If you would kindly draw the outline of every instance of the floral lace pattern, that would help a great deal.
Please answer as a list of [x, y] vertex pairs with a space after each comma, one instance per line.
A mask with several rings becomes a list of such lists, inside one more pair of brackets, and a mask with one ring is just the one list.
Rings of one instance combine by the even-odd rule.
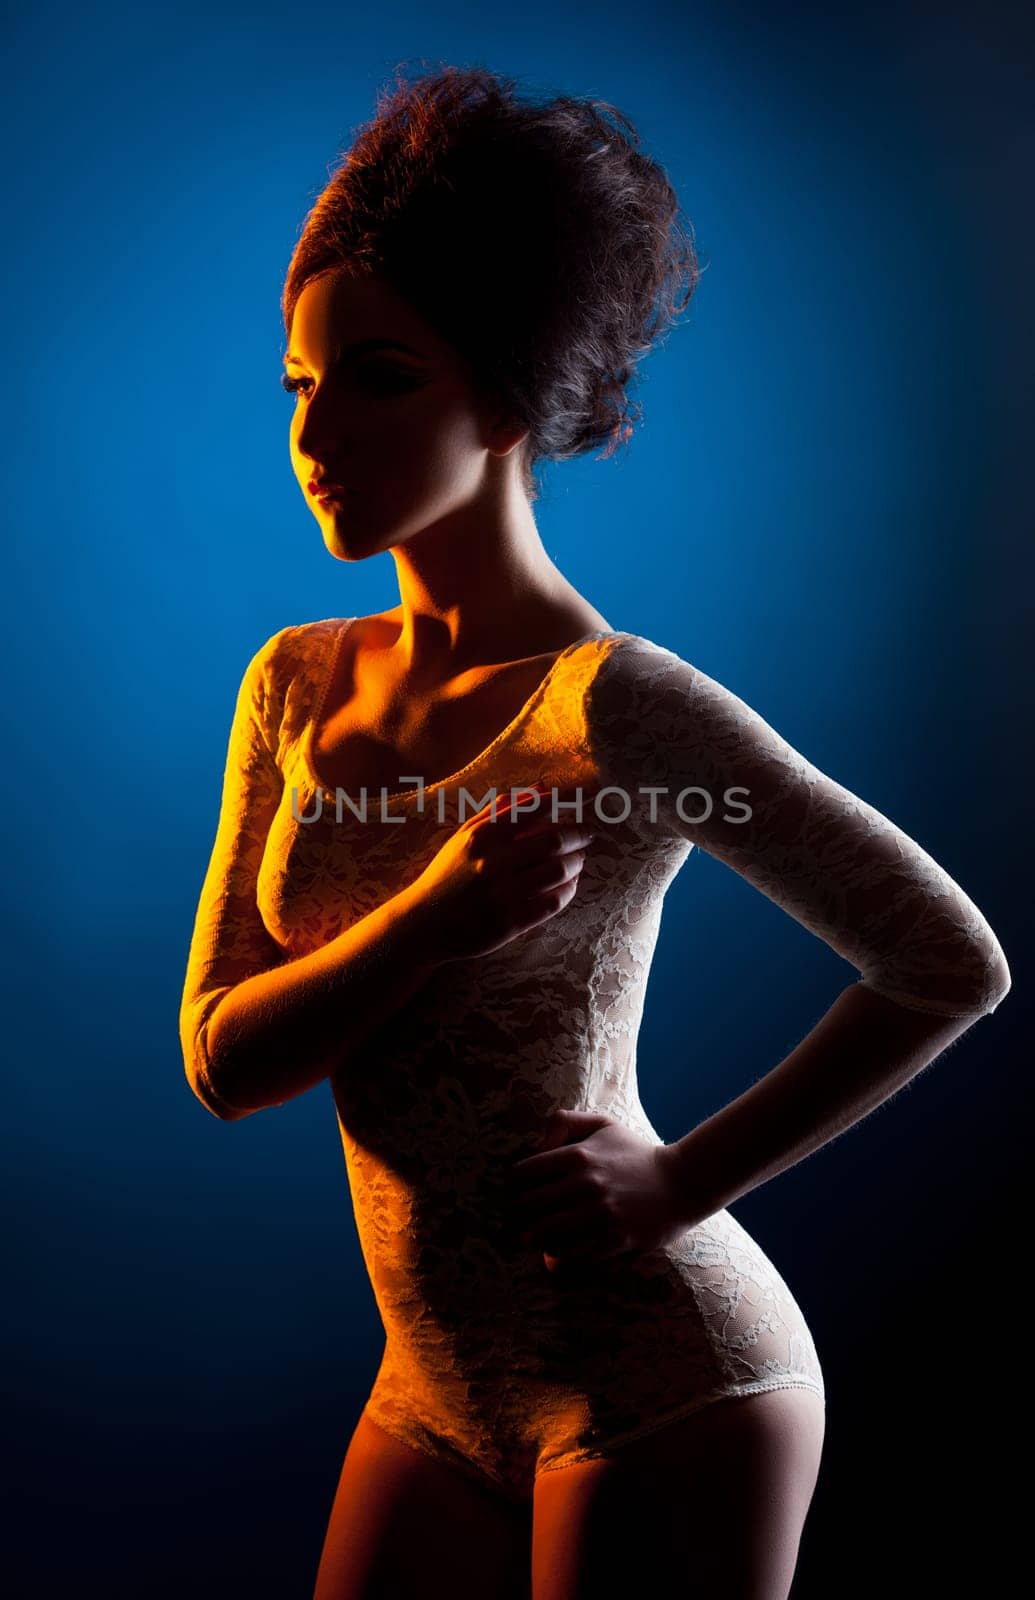
[[[446, 964], [330, 1078], [360, 1241], [387, 1342], [365, 1410], [385, 1431], [492, 1484], [511, 1499], [528, 1500], [535, 1474], [598, 1455], [719, 1398], [794, 1385], [824, 1396], [822, 1368], [805, 1318], [782, 1275], [728, 1209], [717, 1212], [659, 1251], [551, 1272], [515, 1235], [503, 1183], [512, 1163], [539, 1150], [548, 1116], [558, 1107], [605, 1113], [655, 1145], [662, 1142], [640, 1101], [636, 1069], [637, 1034], [666, 890], [696, 843], [725, 861], [858, 968], [864, 982], [909, 1005], [951, 1016], [992, 1011], [1010, 985], [1004, 956], [982, 915], [941, 868], [890, 821], [814, 768], [738, 697], [663, 647], [634, 634], [597, 631], [567, 648], [510, 728], [451, 783], [398, 794], [361, 820], [319, 784], [307, 753], [345, 618], [282, 628], [255, 654], [243, 677], [231, 728], [217, 836], [200, 895], [179, 1020], [185, 1067], [196, 1095], [217, 1116], [235, 1115], [212, 1080], [206, 1033], [218, 1002], [242, 979], [319, 948], [416, 878], [460, 820], [463, 789], [467, 816], [496, 789], [534, 782], [623, 790], [632, 799], [629, 815], [605, 828], [590, 845], [576, 896], [560, 914], [489, 956]], [[700, 825], [701, 797], [678, 793], [696, 785], [716, 797], [715, 812]], [[751, 820], [734, 825], [745, 796], [722, 796], [744, 785], [750, 790]], [[600, 816], [622, 814], [621, 796], [600, 797]]]
[[982, 913], [944, 870], [918, 844], [879, 811], [821, 772], [736, 694], [674, 653], [639, 637], [606, 659], [592, 689], [593, 730], [611, 782], [632, 791], [657, 784], [663, 791], [652, 809], [645, 794], [636, 813], [641, 828], [689, 840], [730, 866], [858, 969], [866, 986], [912, 1008], [955, 1018], [992, 1013], [1011, 986], [1004, 953]]

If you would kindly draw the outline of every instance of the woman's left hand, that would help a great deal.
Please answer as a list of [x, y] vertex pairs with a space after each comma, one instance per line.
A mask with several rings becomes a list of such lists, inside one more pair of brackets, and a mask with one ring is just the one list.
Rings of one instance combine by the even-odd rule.
[[677, 1188], [668, 1146], [651, 1144], [612, 1119], [597, 1113], [557, 1110], [548, 1129], [545, 1151], [519, 1161], [511, 1169], [510, 1186], [518, 1224], [529, 1247], [543, 1250], [546, 1265], [551, 1271], [570, 1262], [595, 1262], [620, 1254], [649, 1252], [685, 1232], [690, 1225]]

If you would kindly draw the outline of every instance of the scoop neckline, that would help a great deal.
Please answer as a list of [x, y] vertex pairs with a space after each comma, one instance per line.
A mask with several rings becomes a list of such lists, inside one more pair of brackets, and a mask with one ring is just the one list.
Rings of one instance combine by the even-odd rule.
[[[582, 644], [596, 638], [615, 638], [623, 636], [622, 630], [601, 629], [588, 631], [570, 643], [558, 654], [537, 686], [514, 716], [489, 744], [461, 768], [432, 783], [422, 787], [381, 794], [382, 801], [404, 800], [420, 794], [428, 795], [462, 777], [495, 752], [510, 735], [517, 730], [541, 699], [563, 661]], [[317, 703], [309, 722], [304, 743], [304, 759], [308, 778], [320, 790], [336, 793], [335, 786], [325, 781], [317, 771], [314, 756], [315, 732], [321, 721], [327, 698], [339, 659], [343, 640], [355, 618], [346, 618], [332, 637]]]

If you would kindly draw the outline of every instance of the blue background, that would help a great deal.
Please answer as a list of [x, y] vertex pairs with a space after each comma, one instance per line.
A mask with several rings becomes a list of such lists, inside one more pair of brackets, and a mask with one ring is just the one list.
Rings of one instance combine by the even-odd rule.
[[[382, 1333], [360, 1256], [328, 1084], [272, 1113], [220, 1124], [190, 1095], [175, 1024], [194, 909], [213, 835], [229, 719], [242, 669], [260, 642], [285, 624], [379, 609], [398, 600], [390, 556], [353, 566], [331, 561], [290, 469], [278, 294], [303, 216], [398, 61], [482, 63], [535, 91], [601, 95], [629, 114], [674, 181], [707, 268], [689, 311], [642, 371], [643, 424], [624, 455], [551, 467], [537, 514], [547, 551], [612, 625], [656, 639], [730, 685], [821, 767], [895, 819], [959, 880], [999, 933], [1015, 974], [1010, 998], [884, 1109], [733, 1208], [785, 1272], [813, 1327], [830, 1388], [826, 1452], [794, 1594], [964, 1592], [971, 1567], [990, 1593], [1009, 1554], [1010, 1499], [995, 1467], [1013, 1378], [1028, 1349], [1008, 1242], [1027, 955], [1031, 686], [1032, 54], [1018, 8], [746, 4], [594, 6], [527, 0], [516, 19], [466, 5], [313, 6], [297, 21], [281, 6], [59, 6], [43, 2], [9, 20], [6, 470], [8, 852], [5, 969], [9, 984], [4, 1160], [9, 1228], [6, 1375], [20, 1595], [57, 1596], [76, 1578], [115, 1596], [309, 1597], [341, 1459], [380, 1358]], [[783, 1058], [851, 979], [853, 970], [727, 869], [696, 851], [670, 891], [640, 1042], [640, 1090], [659, 1132], [675, 1140]]]

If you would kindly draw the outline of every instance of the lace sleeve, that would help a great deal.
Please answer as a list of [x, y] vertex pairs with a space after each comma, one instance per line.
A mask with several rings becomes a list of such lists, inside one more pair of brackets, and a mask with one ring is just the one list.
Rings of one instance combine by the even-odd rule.
[[[1005, 954], [983, 914], [942, 867], [891, 820], [814, 766], [742, 699], [670, 650], [630, 634], [604, 660], [587, 695], [587, 727], [602, 785], [614, 785], [628, 793], [635, 818], [654, 831], [687, 839], [732, 868], [859, 970], [865, 986], [910, 1008], [953, 1018], [993, 1013], [1012, 985]], [[601, 809], [616, 816], [624, 803], [611, 796]]]
[[221, 1120], [234, 1120], [238, 1111], [221, 1097], [212, 1081], [207, 1034], [218, 1004], [237, 983], [280, 964], [285, 955], [263, 924], [256, 902], [256, 882], [269, 828], [281, 799], [284, 782], [275, 757], [274, 681], [271, 664], [285, 628], [265, 643], [248, 664], [239, 688], [229, 736], [217, 830], [196, 913], [179, 1015], [179, 1032], [187, 1078], [198, 1099]]

